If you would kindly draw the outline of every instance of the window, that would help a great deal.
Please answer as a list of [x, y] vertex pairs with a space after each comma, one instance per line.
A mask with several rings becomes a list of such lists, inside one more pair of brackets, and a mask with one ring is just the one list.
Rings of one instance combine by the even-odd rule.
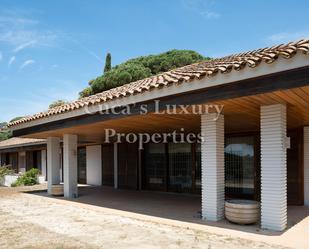
[[110, 186], [114, 186], [114, 144], [104, 144], [102, 147], [102, 184], [105, 185]]
[[147, 144], [145, 156], [145, 164], [146, 188], [149, 189], [157, 190], [164, 189], [166, 186], [166, 165], [165, 144], [159, 144], [149, 143], [151, 144]]
[[195, 189], [199, 191], [201, 190], [201, 144], [199, 143], [197, 143], [195, 147], [196, 148], [195, 151]]
[[168, 143], [169, 166], [169, 187], [173, 190], [179, 192], [190, 192], [192, 185], [192, 161], [191, 144], [185, 143]]
[[225, 144], [225, 190], [227, 195], [234, 196], [253, 197], [254, 193], [254, 186], [255, 164], [254, 166], [255, 158], [255, 152], [254, 147], [255, 141], [254, 136], [247, 136], [243, 137], [227, 137]]
[[85, 184], [86, 184], [87, 181], [86, 176], [86, 148], [79, 148], [78, 151], [78, 183]]

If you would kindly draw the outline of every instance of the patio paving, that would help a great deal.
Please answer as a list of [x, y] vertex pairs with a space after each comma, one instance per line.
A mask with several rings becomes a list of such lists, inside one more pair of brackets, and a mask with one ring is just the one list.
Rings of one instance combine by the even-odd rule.
[[[0, 188], [0, 214], [2, 229], [0, 229], [0, 248], [6, 249], [35, 248], [53, 249], [57, 248], [70, 249], [76, 248], [83, 249], [115, 248], [126, 249], [130, 248], [169, 249], [186, 249], [190, 248], [199, 249], [209, 248], [216, 249], [285, 249], [289, 247], [262, 241], [255, 241], [241, 238], [237, 236], [230, 236], [204, 231], [200, 229], [184, 225], [191, 223], [141, 214], [82, 203], [65, 199], [47, 198], [46, 187], [34, 186], [35, 187]], [[128, 191], [116, 191], [122, 194]], [[87, 189], [88, 193], [92, 194], [91, 189]], [[103, 193], [108, 191], [101, 188]], [[131, 198], [129, 191], [126, 195]], [[37, 192], [39, 189], [45, 192]], [[96, 199], [94, 194], [92, 198]]]
[[[79, 186], [79, 198], [68, 200], [71, 204], [90, 209], [99, 210], [136, 219], [150, 221], [170, 225], [184, 227], [201, 230], [213, 233], [220, 234], [269, 243], [273, 243], [296, 248], [309, 248], [309, 207], [299, 206], [288, 206], [288, 228], [283, 232], [276, 232], [260, 229], [259, 224], [242, 226], [230, 223], [225, 220], [218, 222], [211, 222], [200, 219], [200, 196], [161, 192], [124, 190], [116, 190], [111, 187], [103, 187]], [[69, 202], [63, 198], [53, 198], [62, 201]], [[39, 195], [49, 197], [46, 193], [39, 193]]]

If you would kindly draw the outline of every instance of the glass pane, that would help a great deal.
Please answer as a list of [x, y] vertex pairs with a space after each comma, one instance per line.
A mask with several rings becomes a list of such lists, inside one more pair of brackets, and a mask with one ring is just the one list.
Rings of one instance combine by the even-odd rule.
[[176, 144], [174, 143], [169, 143], [169, 149], [168, 147], [169, 155], [169, 186], [172, 190], [180, 192], [184, 192], [192, 189], [192, 163], [191, 144], [183, 143]]
[[201, 189], [201, 144], [199, 143], [197, 144], [196, 145], [196, 158], [195, 175], [195, 185], [196, 189]]
[[254, 136], [247, 136], [245, 137], [227, 137], [225, 147], [225, 189], [227, 194], [234, 195], [247, 195], [252, 196], [254, 193]]
[[82, 148], [78, 149], [78, 183], [85, 184], [86, 184], [86, 148]]
[[106, 145], [102, 146], [102, 184], [105, 185], [110, 186], [114, 186], [114, 144], [104, 144]]
[[165, 144], [157, 144], [151, 143], [147, 145], [145, 152], [145, 168], [146, 184], [146, 188], [149, 189], [161, 189], [165, 188], [166, 184], [166, 163], [165, 148]]

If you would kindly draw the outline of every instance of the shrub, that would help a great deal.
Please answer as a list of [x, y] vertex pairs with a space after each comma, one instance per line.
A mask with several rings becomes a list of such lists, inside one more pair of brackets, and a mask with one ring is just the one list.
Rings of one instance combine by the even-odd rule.
[[11, 167], [10, 165], [5, 165], [7, 166], [1, 166], [0, 169], [0, 179], [2, 179], [5, 175], [9, 175], [14, 173], [14, 171]]
[[10, 185], [13, 187], [20, 186], [31, 186], [37, 184], [38, 184], [38, 182], [37, 178], [40, 173], [39, 169], [33, 168], [26, 172], [17, 179], [17, 181]]
[[11, 182], [11, 187], [17, 187], [18, 185], [17, 186], [17, 181], [16, 181], [12, 183]]

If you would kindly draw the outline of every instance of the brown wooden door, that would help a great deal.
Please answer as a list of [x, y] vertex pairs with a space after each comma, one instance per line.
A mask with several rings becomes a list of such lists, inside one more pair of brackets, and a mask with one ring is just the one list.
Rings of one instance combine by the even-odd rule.
[[288, 137], [290, 137], [291, 145], [290, 149], [287, 149], [287, 199], [288, 205], [303, 205], [303, 162], [302, 158], [303, 154], [303, 136], [302, 129], [288, 131]]
[[126, 143], [119, 143], [118, 146], [118, 184], [119, 188], [136, 189], [137, 189], [138, 185], [138, 173], [137, 175], [138, 167], [138, 144]]
[[102, 185], [113, 186], [114, 184], [114, 144], [108, 144], [102, 146]]

